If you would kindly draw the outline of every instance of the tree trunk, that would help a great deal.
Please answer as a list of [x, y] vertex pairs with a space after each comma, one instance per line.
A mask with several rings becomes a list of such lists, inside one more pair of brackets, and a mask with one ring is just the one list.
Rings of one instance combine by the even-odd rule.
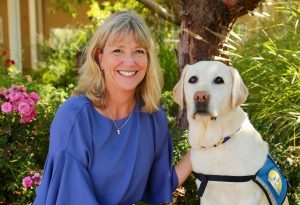
[[[257, 7], [258, 3], [263, 0], [180, 0], [181, 6], [181, 14], [180, 18], [181, 22], [181, 28], [178, 59], [179, 57], [179, 69], [180, 73], [186, 64], [193, 64], [201, 60], [210, 60], [215, 56], [220, 56], [219, 49], [222, 49], [225, 38], [232, 27], [236, 19]], [[188, 127], [185, 109], [179, 113], [178, 122], [179, 126], [182, 130]]]

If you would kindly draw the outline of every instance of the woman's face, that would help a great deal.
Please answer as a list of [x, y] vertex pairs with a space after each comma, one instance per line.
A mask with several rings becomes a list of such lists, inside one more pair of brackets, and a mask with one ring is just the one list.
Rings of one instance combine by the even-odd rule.
[[98, 57], [101, 69], [104, 70], [104, 74], [106, 86], [108, 93], [113, 94], [117, 92], [126, 92], [135, 93], [138, 84], [142, 81], [145, 76], [147, 68], [148, 62], [146, 49], [139, 43], [135, 39], [134, 35], [131, 31], [129, 34], [124, 36], [121, 40], [113, 42], [111, 40], [107, 42], [102, 52], [103, 53], [99, 53]]

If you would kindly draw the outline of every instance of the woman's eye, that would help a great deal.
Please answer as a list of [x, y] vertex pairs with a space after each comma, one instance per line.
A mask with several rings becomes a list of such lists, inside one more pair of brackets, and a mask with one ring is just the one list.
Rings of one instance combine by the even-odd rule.
[[121, 49], [115, 49], [114, 48], [113, 53], [121, 53]]
[[145, 54], [145, 51], [143, 50], [136, 50], [135, 53], [140, 54]]

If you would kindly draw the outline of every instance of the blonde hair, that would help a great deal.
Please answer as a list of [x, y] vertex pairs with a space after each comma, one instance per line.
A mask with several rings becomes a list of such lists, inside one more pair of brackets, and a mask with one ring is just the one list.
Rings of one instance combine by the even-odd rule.
[[106, 42], [121, 38], [125, 35], [131, 32], [135, 35], [136, 40], [144, 46], [147, 52], [148, 62], [148, 67], [144, 78], [137, 88], [136, 94], [137, 100], [142, 100], [143, 104], [142, 111], [152, 113], [158, 109], [163, 81], [162, 75], [157, 57], [155, 53], [155, 47], [153, 39], [145, 22], [135, 12], [125, 11], [117, 12], [112, 15], [97, 29], [86, 48], [84, 54], [84, 62], [80, 70], [80, 75], [78, 84], [74, 92], [75, 95], [79, 95], [84, 94], [89, 98], [96, 107], [103, 108], [107, 106], [106, 100], [107, 96], [104, 78], [100, 69], [98, 59], [98, 51], [102, 52], [105, 46]]

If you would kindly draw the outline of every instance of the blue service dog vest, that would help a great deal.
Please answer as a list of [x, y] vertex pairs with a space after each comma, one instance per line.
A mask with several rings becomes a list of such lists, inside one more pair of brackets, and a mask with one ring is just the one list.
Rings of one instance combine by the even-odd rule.
[[194, 176], [201, 181], [200, 188], [199, 186], [198, 194], [202, 197], [204, 193], [208, 181], [233, 182], [244, 182], [252, 180], [263, 190], [266, 195], [270, 205], [282, 205], [286, 197], [288, 184], [286, 179], [278, 167], [269, 155], [268, 155], [266, 160], [263, 166], [255, 175], [239, 176], [215, 175], [206, 175], [201, 173], [197, 173], [193, 172]]
[[287, 194], [287, 190], [288, 184], [286, 179], [283, 174], [270, 156], [268, 155], [267, 159], [262, 168], [258, 171], [254, 180], [263, 190], [265, 193], [271, 205], [279, 205], [283, 204]]

